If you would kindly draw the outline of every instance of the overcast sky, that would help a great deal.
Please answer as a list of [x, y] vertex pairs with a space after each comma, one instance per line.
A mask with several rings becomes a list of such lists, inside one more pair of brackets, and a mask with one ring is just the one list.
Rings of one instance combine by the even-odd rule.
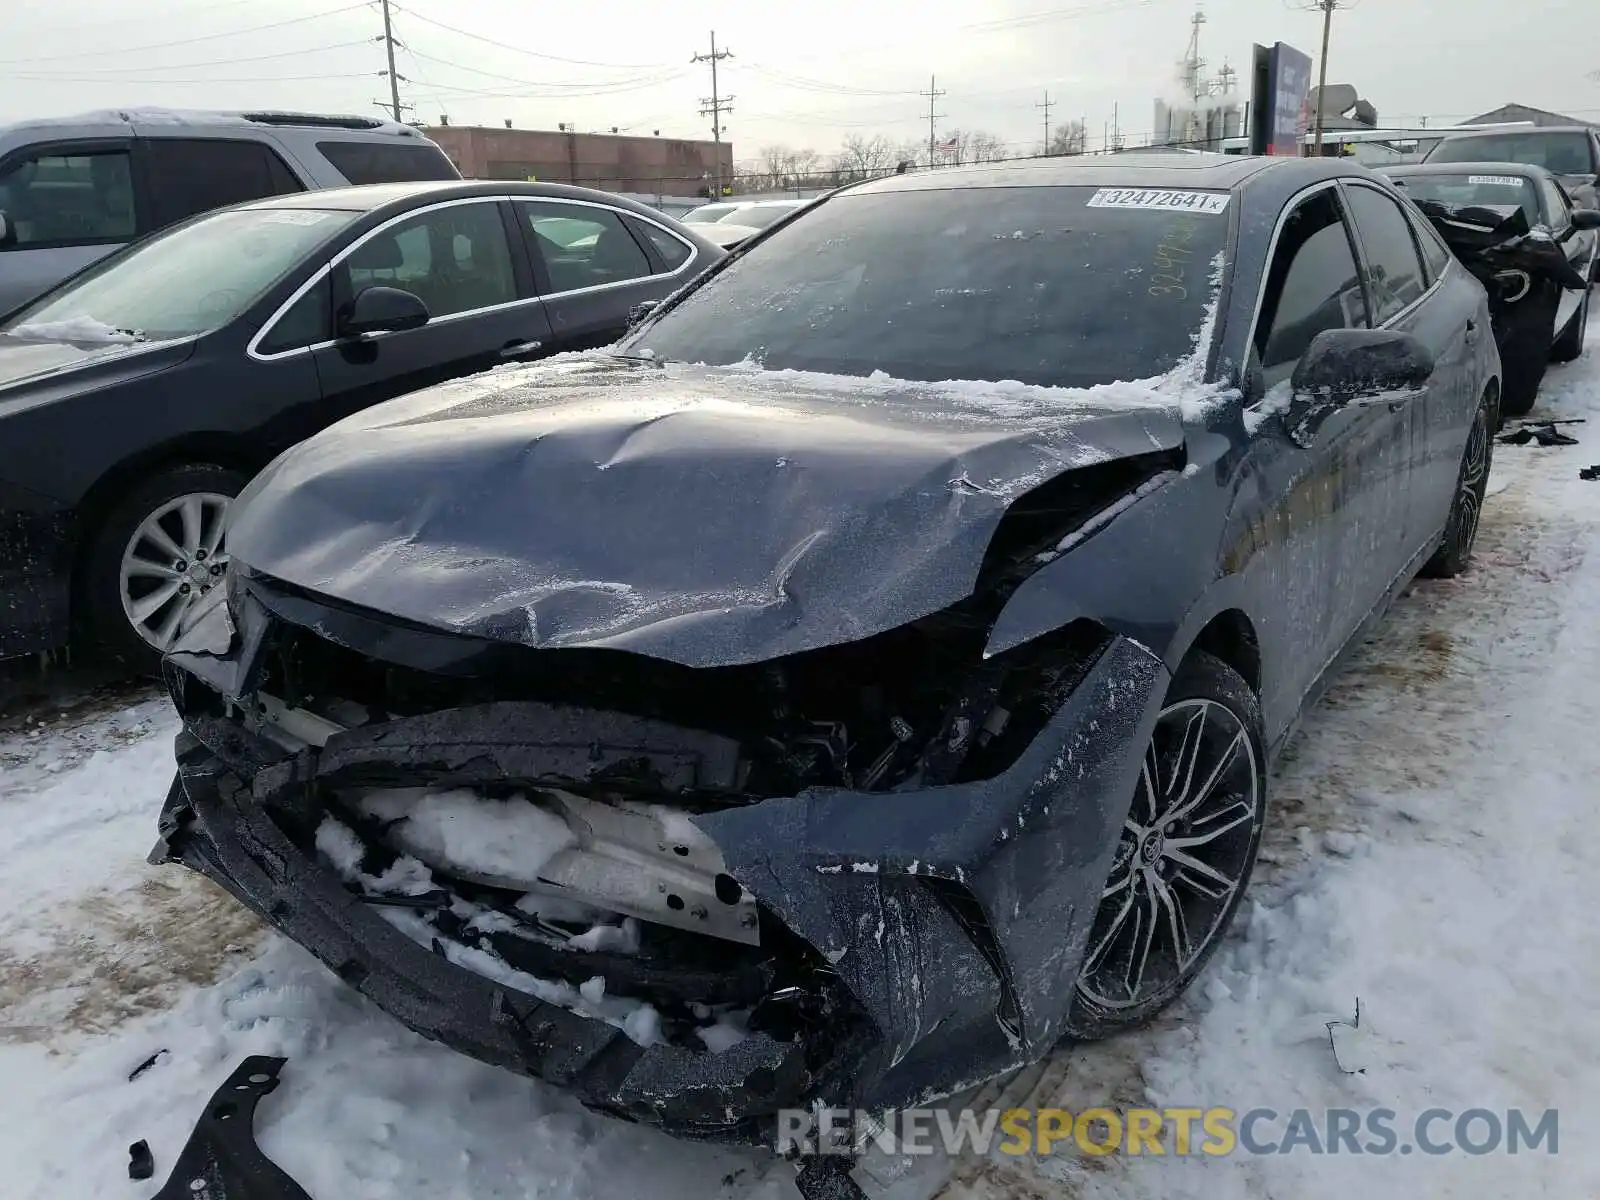
[[[720, 65], [722, 92], [734, 96], [726, 127], [740, 160], [775, 142], [830, 152], [851, 134], [927, 139], [929, 76], [937, 77], [939, 127], [995, 132], [1018, 153], [1031, 151], [1043, 132], [1040, 103], [1049, 89], [1052, 120], [1085, 119], [1095, 149], [1116, 105], [1123, 134], [1135, 145], [1151, 131], [1153, 99], [1176, 91], [1175, 73], [1188, 41], [1193, 0], [1081, 0], [1067, 8], [1046, 0], [994, 0], [986, 6], [952, 0], [610, 0], [406, 0], [393, 6], [402, 94], [420, 120], [552, 128], [559, 122], [685, 137], [710, 136], [698, 102], [710, 93], [709, 68], [689, 59], [709, 49], [710, 32], [736, 56]], [[370, 113], [386, 95], [379, 4], [333, 0], [17, 0], [7, 11], [0, 51], [0, 122], [114, 106], [259, 107]], [[1572, 0], [1460, 0], [1446, 10], [1433, 0], [1363, 0], [1334, 14], [1328, 82], [1351, 82], [1387, 124], [1458, 121], [1513, 100], [1600, 120], [1600, 42]], [[1280, 0], [1210, 0], [1200, 41], [1208, 72], [1229, 61], [1247, 79], [1251, 43], [1282, 40], [1316, 56], [1321, 14]]]

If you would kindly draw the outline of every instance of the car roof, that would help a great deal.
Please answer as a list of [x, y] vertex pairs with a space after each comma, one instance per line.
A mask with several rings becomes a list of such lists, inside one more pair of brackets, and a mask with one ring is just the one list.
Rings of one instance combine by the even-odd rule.
[[1590, 127], [1582, 125], [1548, 125], [1486, 130], [1467, 130], [1447, 133], [1440, 141], [1453, 141], [1494, 137], [1520, 137], [1539, 136], [1549, 134], [1570, 134], [1575, 133], [1588, 134], [1595, 131]]
[[1233, 190], [1265, 174], [1302, 176], [1307, 184], [1325, 178], [1373, 176], [1368, 168], [1339, 158], [1273, 157], [1213, 154], [1132, 153], [1068, 156], [910, 172], [846, 187], [850, 193], [868, 193], [989, 187], [1075, 186], [1218, 190]]
[[1400, 164], [1376, 169], [1382, 174], [1393, 176], [1458, 175], [1464, 173], [1491, 173], [1523, 176], [1535, 179], [1546, 177], [1555, 178], [1545, 167], [1531, 164], [1486, 160], [1482, 161], [1464, 160], [1451, 162]]
[[289, 112], [270, 110], [218, 110], [131, 106], [122, 108], [87, 111], [55, 117], [38, 117], [0, 124], [0, 134], [57, 131], [65, 127], [138, 126], [146, 130], [200, 128], [320, 130], [327, 134], [358, 135], [375, 134], [421, 138], [421, 132], [413, 127], [384, 118], [356, 115]]
[[361, 212], [376, 212], [383, 209], [408, 207], [412, 202], [498, 196], [554, 198], [602, 203], [657, 220], [665, 215], [625, 197], [573, 185], [483, 180], [442, 180], [387, 183], [324, 189], [269, 197], [237, 206], [244, 209], [327, 209]]

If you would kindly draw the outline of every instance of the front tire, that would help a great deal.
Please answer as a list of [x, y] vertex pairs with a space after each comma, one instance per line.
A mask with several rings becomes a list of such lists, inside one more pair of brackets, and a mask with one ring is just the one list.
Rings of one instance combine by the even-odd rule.
[[1438, 549], [1421, 570], [1424, 576], [1435, 578], [1452, 578], [1461, 574], [1469, 565], [1478, 529], [1492, 463], [1494, 439], [1493, 432], [1499, 425], [1494, 395], [1487, 392], [1479, 404], [1469, 435], [1443, 539]]
[[1224, 939], [1244, 895], [1256, 860], [1267, 806], [1266, 766], [1260, 702], [1240, 674], [1212, 655], [1195, 650], [1177, 672], [1155, 726], [1131, 806], [1090, 935], [1065, 1033], [1081, 1041], [1102, 1038], [1144, 1025], [1186, 990]]
[[192, 464], [164, 470], [133, 487], [107, 515], [88, 545], [81, 582], [80, 609], [91, 640], [116, 660], [142, 674], [159, 670], [160, 657], [187, 628], [185, 618], [201, 595], [221, 584], [227, 560], [221, 528], [228, 506], [248, 482], [243, 474], [212, 464]]

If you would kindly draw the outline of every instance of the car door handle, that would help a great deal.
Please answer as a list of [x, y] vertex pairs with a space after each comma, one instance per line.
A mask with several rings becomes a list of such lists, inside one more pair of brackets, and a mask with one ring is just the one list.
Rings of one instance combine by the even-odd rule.
[[500, 356], [504, 358], [514, 357], [525, 354], [534, 352], [542, 348], [542, 342], [537, 340], [521, 340], [506, 343], [499, 351]]

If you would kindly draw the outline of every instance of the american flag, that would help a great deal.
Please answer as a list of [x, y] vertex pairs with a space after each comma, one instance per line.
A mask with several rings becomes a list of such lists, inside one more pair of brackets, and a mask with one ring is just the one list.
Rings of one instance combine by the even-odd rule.
[[952, 136], [944, 140], [936, 143], [935, 150], [939, 153], [953, 153], [958, 149], [959, 143], [959, 136]]

